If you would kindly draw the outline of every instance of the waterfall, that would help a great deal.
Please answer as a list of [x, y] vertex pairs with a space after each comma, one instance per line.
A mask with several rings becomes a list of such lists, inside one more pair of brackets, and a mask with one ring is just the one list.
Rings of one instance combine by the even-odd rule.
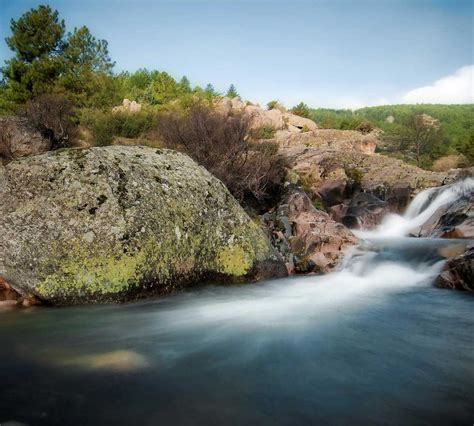
[[385, 217], [379, 226], [372, 230], [367, 230], [353, 231], [359, 238], [366, 239], [394, 237], [399, 237], [406, 236], [412, 231], [423, 225], [441, 206], [454, 202], [462, 197], [466, 197], [474, 194], [474, 178], [470, 177], [450, 185], [425, 190], [419, 193], [412, 201], [403, 215], [394, 214], [390, 214]]

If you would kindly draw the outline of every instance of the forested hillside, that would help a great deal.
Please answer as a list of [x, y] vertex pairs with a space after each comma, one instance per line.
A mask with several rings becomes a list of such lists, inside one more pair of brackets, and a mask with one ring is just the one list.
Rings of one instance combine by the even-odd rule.
[[436, 131], [431, 134], [422, 151], [421, 165], [428, 166], [435, 160], [445, 155], [461, 154], [465, 156], [471, 164], [474, 160], [474, 105], [453, 105], [420, 104], [416, 105], [389, 105], [363, 108], [356, 110], [314, 109], [310, 110], [310, 116], [322, 128], [355, 129], [368, 122], [379, 129], [383, 130], [382, 139], [385, 143], [381, 146], [381, 150], [403, 158], [407, 160], [412, 160], [410, 144], [402, 142], [407, 138], [413, 123], [413, 117], [422, 114], [429, 116], [438, 121]]

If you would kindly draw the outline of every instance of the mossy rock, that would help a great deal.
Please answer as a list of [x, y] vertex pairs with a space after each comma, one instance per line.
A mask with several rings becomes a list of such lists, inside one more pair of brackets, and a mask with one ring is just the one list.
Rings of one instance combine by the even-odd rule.
[[185, 155], [170, 150], [135, 147], [114, 146], [79, 150], [63, 150], [12, 162], [0, 172], [0, 276], [22, 294], [30, 294], [54, 304], [67, 304], [129, 300], [153, 294], [163, 294], [205, 281], [240, 282], [285, 275], [285, 267], [270, 245], [261, 229], [247, 215], [221, 182]]

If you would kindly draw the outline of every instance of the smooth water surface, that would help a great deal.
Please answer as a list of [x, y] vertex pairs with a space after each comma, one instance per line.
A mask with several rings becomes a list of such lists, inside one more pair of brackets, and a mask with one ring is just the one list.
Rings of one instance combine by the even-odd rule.
[[211, 287], [155, 301], [127, 305], [54, 309], [50, 308], [6, 312], [0, 315], [0, 423], [10, 420], [32, 425], [295, 425], [318, 424], [471, 425], [474, 418], [474, 334], [473, 297], [464, 293], [432, 288], [427, 271], [440, 267], [438, 263], [423, 264], [395, 262], [382, 253], [372, 256], [370, 270], [359, 267], [321, 277], [296, 278], [230, 288]]

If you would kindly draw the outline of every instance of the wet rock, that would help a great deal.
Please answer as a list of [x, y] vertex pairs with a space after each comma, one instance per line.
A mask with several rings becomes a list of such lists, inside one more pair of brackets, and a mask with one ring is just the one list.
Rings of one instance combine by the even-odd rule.
[[458, 238], [474, 238], [474, 179], [469, 179], [465, 181], [465, 185], [461, 186], [458, 198], [454, 201], [440, 206], [424, 224], [417, 230], [413, 232], [416, 236], [427, 237]]
[[474, 246], [470, 245], [464, 253], [449, 260], [446, 264], [443, 270], [436, 280], [436, 286], [442, 288], [447, 288], [468, 291], [474, 291]]
[[341, 206], [339, 214], [341, 223], [352, 229], [360, 228], [365, 229], [372, 229], [380, 223], [382, 219], [390, 210], [388, 202], [383, 201], [371, 194], [362, 192], [357, 192], [349, 202], [346, 209], [345, 205]]
[[328, 272], [334, 268], [342, 258], [344, 250], [357, 242], [356, 237], [343, 225], [334, 221], [326, 212], [316, 209], [307, 195], [295, 186], [289, 186], [279, 205], [271, 212], [264, 216], [264, 220], [271, 234], [271, 241], [284, 258], [289, 272], [310, 273], [308, 272], [324, 273]]
[[21, 296], [15, 291], [12, 288], [6, 281], [0, 277], [0, 307], [11, 306], [15, 306], [19, 304], [21, 300]]
[[12, 162], [0, 170], [0, 275], [17, 291], [25, 296], [30, 294], [50, 303], [61, 304], [130, 300], [153, 294], [163, 294], [204, 281], [239, 282], [286, 275], [284, 265], [258, 225], [251, 220], [221, 182], [185, 155], [169, 150], [158, 150], [149, 148], [115, 146], [82, 150], [73, 149], [57, 151]]
[[434, 187], [443, 185], [448, 177], [447, 173], [436, 173], [420, 169], [396, 159], [377, 154], [368, 154], [359, 149], [348, 140], [346, 148], [342, 143], [331, 147], [323, 144], [316, 146], [294, 145], [280, 146], [279, 152], [288, 160], [292, 176], [292, 182], [301, 184], [312, 200], [320, 199], [332, 218], [338, 221], [345, 219], [345, 223], [353, 227], [374, 227], [387, 212], [402, 213], [417, 192], [425, 188]]

